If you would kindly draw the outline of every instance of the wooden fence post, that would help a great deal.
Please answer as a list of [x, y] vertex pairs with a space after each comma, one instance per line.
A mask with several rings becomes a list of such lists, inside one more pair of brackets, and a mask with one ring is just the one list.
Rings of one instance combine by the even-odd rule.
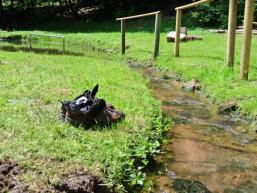
[[176, 31], [175, 44], [174, 53], [175, 57], [178, 57], [179, 55], [180, 38], [181, 24], [182, 10], [178, 9], [177, 8], [176, 15]]
[[32, 35], [30, 33], [29, 40], [29, 47], [31, 51], [32, 48]]
[[65, 39], [63, 37], [63, 54], [65, 54]]
[[121, 54], [125, 54], [125, 20], [123, 19], [121, 19]]
[[234, 65], [235, 46], [236, 29], [237, 21], [237, 0], [230, 0], [229, 9], [229, 15], [228, 32], [227, 49], [227, 64], [229, 67], [233, 67]]
[[244, 27], [243, 39], [243, 43], [241, 59], [241, 67], [240, 71], [241, 79], [246, 80], [248, 80], [249, 64], [250, 60], [251, 42], [252, 34], [253, 20], [254, 14], [255, 0], [246, 0], [245, 5]]
[[160, 29], [161, 17], [161, 13], [157, 13], [155, 17], [155, 30], [154, 45], [153, 58], [155, 59], [158, 55], [159, 51], [160, 37]]

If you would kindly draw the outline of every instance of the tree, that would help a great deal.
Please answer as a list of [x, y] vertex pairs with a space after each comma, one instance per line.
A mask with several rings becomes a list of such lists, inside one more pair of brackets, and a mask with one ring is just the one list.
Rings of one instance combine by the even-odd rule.
[[[228, 17], [229, 1], [221, 0], [217, 0], [209, 4], [205, 4], [201, 6], [200, 6], [193, 11], [192, 10], [191, 15], [195, 24], [199, 26], [206, 27], [219, 27], [226, 28], [228, 23]], [[238, 23], [241, 23], [243, 19], [244, 15], [244, 10], [245, 0], [238, 0]], [[257, 16], [257, 8], [255, 11], [255, 19]], [[257, 6], [257, 2], [256, 0], [256, 4]]]

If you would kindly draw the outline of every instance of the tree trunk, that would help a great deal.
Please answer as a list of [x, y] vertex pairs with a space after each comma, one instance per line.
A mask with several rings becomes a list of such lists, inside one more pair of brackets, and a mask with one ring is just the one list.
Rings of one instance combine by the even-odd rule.
[[69, 8], [69, 9], [73, 14], [73, 15], [77, 16], [77, 12], [74, 8], [71, 1], [72, 0], [68, 0]]
[[60, 10], [63, 14], [64, 10], [63, 4], [62, 0], [58, 0], [60, 8]]
[[35, 8], [37, 4], [37, 0], [31, 0], [30, 3], [32, 9], [34, 9]]
[[3, 28], [4, 17], [3, 8], [3, 0], [0, 0], [0, 27]]
[[69, 8], [68, 3], [68, 1], [66, 0], [64, 0], [65, 5], [67, 9]]
[[13, 10], [14, 6], [14, 0], [11, 0], [11, 7]]
[[62, 0], [59, 0], [59, 5], [61, 8], [62, 10], [63, 6]]

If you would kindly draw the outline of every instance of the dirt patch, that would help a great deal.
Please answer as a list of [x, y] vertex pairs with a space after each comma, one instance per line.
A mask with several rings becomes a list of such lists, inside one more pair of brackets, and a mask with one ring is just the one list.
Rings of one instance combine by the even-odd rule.
[[6, 192], [14, 193], [27, 192], [27, 188], [29, 187], [21, 186], [18, 179], [19, 172], [20, 174], [20, 169], [18, 164], [12, 161], [7, 157], [2, 160], [0, 160], [0, 192], [3, 193], [8, 193]]
[[103, 184], [99, 177], [84, 170], [79, 170], [77, 171], [76, 171], [67, 175], [63, 176], [63, 179], [58, 182], [59, 183], [53, 186], [59, 191], [67, 193], [107, 193], [108, 191], [106, 187], [100, 184]]
[[36, 191], [29, 190], [29, 185], [24, 184], [19, 181], [19, 175], [21, 172], [19, 165], [8, 157], [0, 160], [0, 193], [26, 193], [30, 192], [47, 193], [110, 193], [109, 189], [105, 186], [104, 186], [102, 181], [99, 176], [92, 174], [88, 172], [83, 169], [64, 175], [61, 179], [54, 184], [49, 182], [50, 183], [48, 187], [44, 187]]

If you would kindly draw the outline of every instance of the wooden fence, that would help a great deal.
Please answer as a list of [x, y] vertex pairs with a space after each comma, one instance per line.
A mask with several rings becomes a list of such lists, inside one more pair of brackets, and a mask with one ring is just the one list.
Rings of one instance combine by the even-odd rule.
[[174, 56], [177, 57], [179, 56], [180, 46], [180, 36], [181, 26], [182, 14], [182, 10], [187, 9], [198, 6], [202, 4], [207, 3], [212, 1], [214, 0], [202, 0], [197, 2], [196, 2], [186, 5], [178, 7], [174, 10], [176, 10], [176, 30], [175, 43], [174, 52]]
[[[254, 20], [255, 0], [245, 0], [245, 11], [243, 29], [243, 43], [241, 55], [241, 62], [240, 73], [241, 79], [246, 80], [248, 79], [249, 67], [250, 60], [251, 46], [252, 31], [253, 25], [257, 24]], [[228, 27], [227, 50], [227, 64], [230, 68], [234, 66], [235, 46], [236, 29], [237, 21], [237, 12], [238, 0], [229, 0], [229, 17]], [[180, 33], [181, 26], [182, 10], [190, 8], [206, 3], [213, 1], [214, 0], [201, 0], [184, 6], [178, 7], [175, 10], [177, 11], [176, 18], [176, 32], [174, 52], [174, 56], [177, 57], [179, 56]]]
[[64, 54], [65, 52], [65, 40], [64, 36], [51, 35], [41, 34], [30, 34], [29, 39], [29, 46], [31, 50], [32, 48], [32, 37], [35, 36], [41, 36], [51, 38], [55, 38], [62, 39], [63, 51]]
[[155, 16], [155, 24], [154, 39], [154, 43], [153, 58], [155, 59], [158, 55], [159, 51], [160, 37], [160, 31], [161, 15], [160, 11], [156, 11], [158, 12], [154, 12], [143, 14], [132, 16], [120, 18], [115, 19], [118, 21], [121, 21], [121, 54], [125, 54], [125, 49], [126, 47], [125, 42], [126, 44], [125, 36], [125, 32], [126, 28], [125, 27], [125, 21], [127, 20], [139, 18], [150, 16], [156, 15]]

